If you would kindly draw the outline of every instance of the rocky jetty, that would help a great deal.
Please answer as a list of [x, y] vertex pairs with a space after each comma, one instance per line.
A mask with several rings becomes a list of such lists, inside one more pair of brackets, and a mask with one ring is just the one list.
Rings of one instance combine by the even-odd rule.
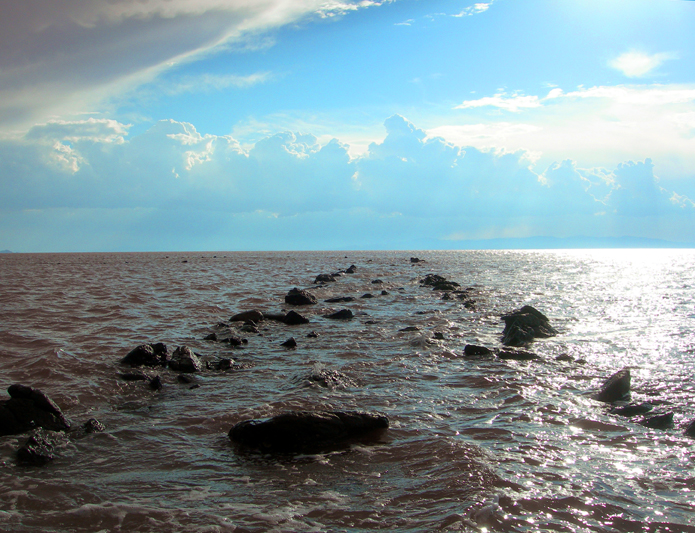
[[122, 364], [133, 366], [147, 366], [151, 367], [160, 366], [166, 366], [171, 357], [166, 345], [162, 343], [144, 344], [137, 347], [127, 354], [121, 361]]
[[549, 320], [544, 314], [531, 306], [522, 306], [522, 308], [502, 317], [502, 319], [505, 323], [505, 327], [503, 333], [502, 343], [507, 346], [523, 346], [529, 344], [537, 338], [548, 338], [556, 335], [557, 331], [550, 325]]
[[630, 397], [631, 376], [629, 368], [625, 368], [615, 373], [606, 380], [595, 398], [599, 401], [609, 403], [620, 401], [627, 401]]
[[314, 295], [307, 291], [302, 289], [299, 289], [295, 287], [288, 292], [284, 299], [287, 304], [292, 305], [299, 306], [306, 305], [310, 305], [318, 303], [318, 301]]
[[37, 427], [53, 431], [64, 431], [70, 429], [70, 423], [63, 414], [57, 404], [41, 391], [21, 384], [14, 384], [7, 389], [11, 398], [0, 403], [0, 435], [9, 435], [22, 433]]
[[390, 427], [388, 418], [383, 414], [354, 411], [292, 411], [264, 420], [245, 420], [233, 426], [229, 432], [229, 437], [234, 443], [243, 447], [270, 453], [316, 453], [338, 449], [349, 445], [352, 441], [375, 436]]

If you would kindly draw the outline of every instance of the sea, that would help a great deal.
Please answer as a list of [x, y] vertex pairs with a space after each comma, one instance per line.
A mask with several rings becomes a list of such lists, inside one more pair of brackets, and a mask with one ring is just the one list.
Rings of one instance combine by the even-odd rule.
[[[16, 382], [42, 390], [56, 402], [74, 427], [46, 466], [21, 466], [14, 457], [29, 435], [0, 436], [0, 532], [358, 532], [362, 531], [637, 532], [695, 532], [695, 440], [683, 432], [695, 415], [695, 251], [672, 249], [508, 251], [231, 252], [11, 254], [0, 255], [0, 401], [10, 398], [4, 390]], [[246, 419], [263, 419], [292, 410], [361, 410], [386, 414], [391, 427], [378, 439], [323, 453], [278, 456], [237, 449], [227, 435], [232, 426]], [[183, 384], [171, 369], [146, 369], [161, 378], [161, 390], [152, 390], [146, 381], [125, 381], [121, 359], [138, 345], [159, 342], [169, 347], [188, 346], [211, 365]], [[529, 304], [545, 314], [558, 334], [525, 347], [540, 358], [528, 362], [464, 354], [466, 344], [502, 349], [503, 315]], [[625, 367], [632, 373], [632, 402], [653, 404], [650, 415], [620, 416], [594, 397], [607, 378]], [[310, 323], [292, 326], [268, 319], [246, 332], [228, 319], [248, 309], [277, 314], [292, 309], [283, 299], [293, 287], [310, 290], [319, 303], [296, 308]], [[420, 281], [431, 273], [459, 283], [470, 299], [448, 298]], [[673, 413], [673, 428], [655, 429], [642, 425], [646, 416]], [[214, 332], [247, 338], [241, 347], [205, 338]], [[335, 282], [314, 283], [316, 275], [342, 272], [354, 264], [356, 273], [338, 275]], [[86, 434], [78, 429], [92, 417], [103, 423], [105, 431]], [[324, 315], [347, 308], [356, 315], [350, 320], [330, 320]], [[345, 378], [326, 383], [310, 379], [323, 371]], [[215, 361], [234, 359], [229, 370], [215, 370]], [[330, 304], [326, 299], [350, 296], [354, 301]], [[281, 346], [292, 336], [297, 348]]]

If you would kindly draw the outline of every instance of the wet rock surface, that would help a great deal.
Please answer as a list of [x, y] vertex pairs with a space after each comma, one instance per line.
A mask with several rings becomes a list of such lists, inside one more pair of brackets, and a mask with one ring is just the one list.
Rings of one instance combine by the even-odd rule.
[[15, 384], [8, 388], [10, 399], [0, 403], [0, 435], [9, 435], [22, 433], [36, 427], [57, 431], [67, 430], [71, 427], [69, 422], [55, 402], [40, 390], [25, 385]]
[[173, 370], [180, 372], [184, 372], [188, 373], [199, 372], [204, 368], [200, 360], [190, 347], [186, 346], [179, 346], [174, 352], [169, 363], [169, 367]]
[[318, 301], [314, 295], [307, 291], [302, 289], [300, 289], [296, 288], [291, 289], [284, 299], [286, 304], [298, 306], [310, 305], [318, 303]]
[[121, 361], [122, 364], [130, 366], [147, 366], [151, 367], [160, 366], [166, 366], [171, 356], [165, 344], [161, 343], [156, 343], [152, 344], [144, 344], [137, 347], [127, 354]]
[[18, 449], [16, 455], [17, 461], [20, 465], [31, 466], [43, 466], [54, 459], [57, 448], [66, 443], [67, 439], [64, 434], [53, 431], [48, 431], [44, 429], [38, 429], [28, 439], [22, 447]]
[[630, 396], [631, 378], [630, 370], [626, 368], [615, 373], [606, 380], [599, 391], [596, 397], [598, 401], [609, 403], [629, 400]]
[[389, 427], [388, 417], [379, 413], [371, 413], [356, 411], [291, 411], [266, 420], [247, 420], [234, 425], [229, 432], [229, 438], [237, 445], [267, 453], [316, 453], [341, 448], [350, 444], [353, 440], [377, 435]]
[[502, 319], [505, 323], [505, 327], [503, 333], [502, 344], [509, 346], [523, 346], [532, 342], [537, 338], [548, 338], [556, 335], [557, 331], [550, 325], [549, 320], [544, 314], [531, 306], [522, 306], [522, 308], [502, 317]]

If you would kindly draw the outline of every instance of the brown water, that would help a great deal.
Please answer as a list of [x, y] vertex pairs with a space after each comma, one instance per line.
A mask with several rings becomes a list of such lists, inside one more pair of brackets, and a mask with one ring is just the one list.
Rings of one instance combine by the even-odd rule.
[[[178, 253], [162, 254], [4, 254], [0, 256], [0, 390], [18, 382], [42, 389], [56, 401], [75, 427], [94, 416], [107, 426], [105, 432], [70, 440], [45, 467], [17, 467], [13, 454], [27, 435], [0, 437], [0, 531], [358, 531], [382, 529], [404, 531], [695, 531], [695, 440], [683, 435], [683, 426], [695, 417], [695, 276], [693, 251], [632, 251], [496, 252]], [[226, 435], [232, 425], [244, 419], [271, 416], [287, 409], [370, 409], [388, 414], [392, 425], [383, 441], [328, 454], [283, 458], [237, 454]], [[197, 376], [198, 389], [177, 382], [175, 371], [159, 370], [164, 389], [152, 392], [143, 382], [123, 382], [118, 361], [135, 346], [149, 342], [190, 346], [209, 361], [232, 356], [240, 368], [225, 372], [207, 371]], [[561, 335], [534, 343], [532, 349], [544, 360], [528, 363], [462, 356], [466, 343], [498, 347], [503, 326], [499, 316], [526, 303], [547, 314]], [[201, 339], [239, 310], [281, 311], [289, 288], [310, 288], [322, 303], [300, 309], [312, 322], [298, 327], [266, 321], [243, 349]], [[633, 373], [633, 401], [654, 403], [656, 413], [674, 411], [675, 429], [653, 430], [612, 414], [590, 396], [607, 376], [628, 365]], [[418, 280], [431, 271], [475, 289], [473, 310], [419, 285]], [[319, 367], [342, 372], [358, 385], [332, 389], [306, 385], [305, 376]], [[353, 263], [358, 271], [322, 288], [313, 288], [314, 276], [347, 268]], [[351, 321], [336, 323], [321, 316], [345, 307], [358, 315]], [[359, 299], [347, 304], [323, 303], [332, 296], [353, 296]], [[586, 360], [586, 364], [555, 362], [561, 353]], [[296, 351], [279, 345], [292, 335], [299, 342]], [[428, 262], [411, 266], [411, 254]], [[371, 299], [358, 298], [368, 291], [378, 296]], [[419, 331], [401, 332], [406, 326], [417, 326]]]

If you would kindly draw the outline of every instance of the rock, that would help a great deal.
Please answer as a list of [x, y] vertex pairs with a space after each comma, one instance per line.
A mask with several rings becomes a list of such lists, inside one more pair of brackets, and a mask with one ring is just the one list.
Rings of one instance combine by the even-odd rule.
[[316, 304], [318, 301], [315, 296], [308, 292], [308, 291], [296, 288], [292, 288], [285, 297], [285, 302], [290, 305], [297, 305], [295, 306]]
[[456, 290], [456, 288], [460, 286], [458, 283], [450, 281], [442, 281], [431, 284], [433, 290], [446, 291], [452, 291]]
[[151, 390], [158, 391], [162, 389], [163, 385], [161, 379], [159, 375], [156, 375], [150, 379], [149, 382], [149, 386]]
[[311, 332], [307, 334], [307, 338], [318, 338], [320, 334], [315, 331], [311, 331]]
[[442, 276], [435, 274], [428, 274], [426, 277], [420, 280], [420, 284], [428, 286], [432, 286], [438, 283], [446, 282], [448, 280]]
[[380, 294], [383, 295], [389, 295], [390, 293], [388, 291], [384, 290], [382, 290]]
[[355, 316], [354, 315], [352, 311], [348, 309], [345, 309], [341, 310], [331, 314], [325, 315], [326, 318], [333, 319], [345, 320], [346, 319], [351, 319]]
[[626, 417], [631, 417], [640, 414], [644, 414], [653, 410], [653, 405], [647, 402], [637, 405], [634, 404], [625, 406], [611, 408], [610, 413]]
[[416, 263], [425, 262], [425, 260], [422, 260], [416, 257], [411, 257], [409, 262], [414, 264]]
[[349, 268], [345, 270], [345, 273], [349, 274], [353, 274], [357, 271], [357, 267], [354, 264], [349, 267]]
[[298, 313], [292, 310], [290, 310], [283, 318], [283, 322], [288, 325], [297, 325], [309, 323], [309, 319]]
[[438, 331], [433, 333], [433, 338], [437, 340], [446, 340], [443, 332]]
[[193, 373], [194, 372], [200, 372], [203, 367], [202, 363], [192, 349], [186, 346], [180, 346], [175, 350], [169, 363], [169, 367], [173, 370], [181, 372]]
[[372, 284], [383, 284], [383, 281], [380, 279], [376, 279], [371, 281]]
[[531, 342], [536, 338], [545, 338], [553, 336], [557, 334], [556, 330], [550, 326], [548, 318], [536, 309], [530, 306], [525, 306], [520, 309], [502, 317], [505, 323], [505, 327], [503, 333], [502, 343], [508, 346], [523, 346]]
[[58, 407], [46, 394], [39, 390], [23, 385], [15, 384], [8, 388], [10, 399], [0, 403], [0, 436], [22, 433], [36, 427], [54, 431], [69, 430], [70, 424]]
[[31, 436], [21, 448], [17, 450], [17, 461], [23, 465], [29, 465], [42, 466], [54, 459], [54, 455], [55, 449], [66, 442], [66, 437], [62, 434], [52, 431], [47, 431], [43, 429], [39, 429]]
[[[217, 361], [211, 362], [206, 362], [206, 367], [208, 370], [225, 371], [234, 368], [235, 362], [233, 359], [228, 358], [224, 358]], [[192, 381], [187, 381], [184, 383], [189, 383]]]
[[399, 332], [406, 332], [419, 331], [420, 329], [419, 327], [415, 326], [409, 326], [399, 330]]
[[204, 337], [203, 341], [204, 340], [209, 341], [217, 341], [218, 339], [218, 337], [216, 333], [214, 332]]
[[119, 373], [118, 376], [125, 381], [149, 381], [152, 377], [144, 372], [140, 371], [136, 371], [134, 372], [129, 372]]
[[289, 339], [281, 344], [284, 348], [292, 349], [297, 347], [297, 343], [293, 336], [289, 338]]
[[361, 298], [366, 299], [374, 298], [375, 296], [372, 294], [370, 293], [366, 293], [362, 295]]
[[248, 333], [259, 333], [259, 331], [258, 327], [254, 325], [245, 324], [239, 329], [243, 332]]
[[[189, 375], [185, 374], [180, 374], [177, 376], [177, 380], [179, 383], [186, 384], [190, 384], [195, 382], [195, 378]], [[206, 366], [209, 370], [209, 363], [206, 362]]]
[[615, 373], [604, 382], [596, 398], [599, 401], [610, 403], [620, 401], [628, 400], [630, 397], [631, 376], [629, 368], [625, 368]]
[[166, 366], [171, 357], [165, 344], [160, 343], [154, 344], [146, 344], [138, 346], [126, 355], [121, 361], [122, 364], [133, 366], [148, 366], [152, 367], [159, 366]]
[[90, 419], [82, 425], [82, 428], [85, 433], [93, 433], [102, 432], [106, 429], [104, 425], [96, 419]]
[[240, 346], [248, 343], [248, 340], [244, 338], [238, 337], [233, 335], [233, 336], [224, 339], [223, 338], [221, 342], [230, 344], [232, 346]]
[[474, 345], [467, 344], [464, 348], [464, 354], [467, 356], [471, 356], [488, 355], [492, 353], [492, 351], [486, 347]]
[[670, 412], [665, 414], [653, 416], [645, 419], [641, 422], [641, 425], [653, 429], [669, 429], [674, 427], [673, 417], [674, 413]]
[[567, 354], [561, 354], [555, 358], [556, 361], [561, 362], [573, 362], [574, 358], [571, 356]]
[[349, 444], [351, 440], [373, 436], [388, 428], [389, 424], [388, 418], [382, 414], [351, 411], [292, 411], [264, 420], [245, 420], [233, 426], [229, 432], [230, 439], [238, 445], [266, 452], [283, 453], [315, 453], [342, 448]]
[[264, 315], [261, 311], [254, 310], [238, 313], [230, 318], [230, 322], [241, 322], [252, 321], [256, 323], [260, 322], [264, 319]]
[[685, 435], [691, 437], [695, 438], [695, 419], [689, 423], [684, 432]]
[[317, 283], [334, 282], [336, 281], [335, 276], [331, 274], [321, 274], [317, 276], [316, 277], [314, 281], [315, 285]]
[[346, 375], [336, 370], [329, 370], [323, 367], [323, 365], [319, 363], [313, 367], [312, 373], [304, 378], [308, 385], [317, 385], [324, 388], [331, 388], [329, 389], [355, 387], [358, 385]]
[[325, 302], [330, 303], [341, 303], [354, 301], [356, 299], [353, 297], [334, 297], [336, 298], [332, 298], [325, 300]]
[[507, 360], [512, 360], [525, 361], [541, 359], [538, 355], [531, 352], [520, 350], [501, 350], [497, 355], [500, 359]]

